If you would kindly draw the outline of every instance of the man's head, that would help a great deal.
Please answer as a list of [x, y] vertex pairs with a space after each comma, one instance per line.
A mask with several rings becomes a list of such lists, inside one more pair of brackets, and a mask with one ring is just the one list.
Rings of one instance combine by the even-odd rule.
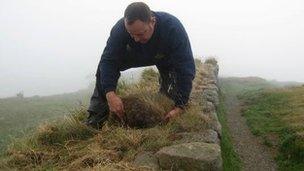
[[135, 41], [143, 44], [148, 42], [151, 37], [152, 37], [154, 30], [154, 25], [155, 27], [156, 20], [154, 16], [152, 16], [152, 13], [150, 9], [145, 3], [141, 2], [134, 2], [134, 3], [129, 4], [124, 13], [124, 22], [126, 29], [130, 35]]

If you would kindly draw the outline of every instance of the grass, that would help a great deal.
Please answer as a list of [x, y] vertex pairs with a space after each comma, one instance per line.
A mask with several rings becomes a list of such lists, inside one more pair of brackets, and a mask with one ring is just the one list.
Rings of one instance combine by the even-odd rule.
[[[220, 79], [221, 89], [226, 96], [238, 96], [244, 103], [244, 108], [242, 112], [246, 118], [248, 126], [253, 134], [262, 137], [265, 145], [278, 151], [276, 159], [280, 170], [301, 170], [304, 168], [303, 159], [304, 159], [303, 152], [304, 152], [303, 145], [304, 137], [303, 139], [304, 103], [303, 99], [304, 93], [304, 87], [282, 88], [285, 85], [280, 83], [273, 83], [257, 77], [240, 78], [232, 77], [230, 78], [224, 78]], [[223, 128], [225, 125], [221, 120]], [[221, 142], [225, 142], [224, 137]], [[220, 115], [218, 119], [222, 120]], [[223, 152], [225, 148], [222, 146]]]
[[175, 134], [182, 131], [198, 131], [206, 129], [207, 125], [202, 124], [204, 120], [193, 113], [190, 110], [182, 116], [164, 126], [158, 126], [147, 129], [139, 129], [125, 128], [108, 124], [104, 126], [102, 130], [98, 131], [93, 130], [80, 124], [83, 113], [79, 112], [61, 121], [54, 124], [46, 124], [41, 126], [29, 137], [16, 139], [14, 143], [10, 145], [5, 159], [2, 168], [6, 168], [44, 169], [48, 168], [55, 169], [62, 169], [83, 168], [88, 166], [93, 167], [114, 167], [121, 162], [126, 163], [133, 161], [136, 155], [142, 151], [150, 151], [155, 152], [162, 147], [167, 146], [173, 143], [170, 137]]
[[[226, 78], [220, 78], [219, 82], [221, 91], [220, 96], [220, 104], [217, 110], [219, 120], [222, 126], [222, 133], [221, 144], [223, 163], [223, 168], [228, 171], [241, 170], [242, 163], [238, 155], [235, 151], [233, 146], [229, 129], [227, 124], [226, 113], [225, 98], [229, 96], [238, 96], [241, 94], [252, 90], [259, 91], [265, 88], [272, 87], [274, 87], [272, 85], [265, 80], [257, 77], [238, 78], [236, 77], [230, 77]], [[250, 97], [252, 96], [247, 96]]]
[[19, 137], [30, 132], [32, 130], [38, 125], [43, 122], [57, 118], [68, 114], [75, 108], [79, 108], [79, 106], [85, 105], [89, 98], [89, 94], [90, 94], [88, 90], [84, 90], [73, 93], [43, 97], [38, 96], [23, 98], [10, 98], [0, 99], [0, 155], [9, 143], [12, 137]]
[[240, 171], [241, 169], [241, 161], [238, 155], [235, 151], [232, 142], [231, 137], [228, 126], [227, 127], [226, 111], [224, 102], [225, 96], [221, 92], [220, 97], [220, 102], [219, 106], [217, 110], [218, 117], [222, 127], [221, 147], [222, 152], [223, 166], [224, 170], [227, 171]]
[[250, 128], [255, 135], [263, 137], [265, 144], [278, 150], [277, 160], [280, 170], [299, 170], [304, 168], [304, 114], [304, 87], [303, 87], [298, 87], [275, 89], [266, 90], [257, 92], [255, 91], [244, 93], [240, 98], [244, 100], [247, 107], [244, 110], [244, 115]]
[[[211, 118], [203, 117], [197, 114], [202, 110], [200, 106], [193, 105], [188, 108], [183, 115], [172, 120], [167, 125], [158, 125], [152, 128], [138, 129], [113, 125], [107, 122], [100, 131], [93, 130], [85, 126], [81, 123], [87, 114], [85, 110], [80, 108], [69, 114], [69, 116], [51, 123], [46, 123], [41, 125], [29, 135], [17, 139], [10, 145], [0, 163], [0, 169], [4, 169], [51, 170], [91, 168], [101, 170], [111, 170], [115, 169], [126, 170], [147, 170], [147, 168], [140, 168], [131, 164], [137, 154], [143, 151], [147, 151], [156, 152], [162, 147], [172, 144], [174, 135], [181, 132], [193, 132], [205, 130], [210, 128], [209, 122]], [[155, 104], [157, 109], [168, 110], [167, 107], [161, 106], [168, 104], [161, 100], [152, 94], [158, 92], [157, 77], [156, 71], [148, 70], [143, 73], [142, 81], [135, 85], [130, 85], [123, 82], [119, 84], [119, 91], [120, 96], [125, 97], [134, 94], [144, 94], [144, 101]]]

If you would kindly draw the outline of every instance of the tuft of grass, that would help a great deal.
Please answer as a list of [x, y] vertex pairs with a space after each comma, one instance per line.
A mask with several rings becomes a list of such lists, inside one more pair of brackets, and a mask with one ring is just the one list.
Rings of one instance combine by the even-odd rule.
[[142, 74], [139, 83], [133, 84], [135, 83], [129, 84], [124, 81], [119, 81], [117, 87], [117, 92], [121, 97], [125, 97], [131, 95], [137, 94], [137, 95], [150, 93], [153, 94], [157, 93], [159, 89], [158, 82], [159, 78], [159, 74], [154, 70], [151, 68], [149, 69], [145, 69]]
[[151, 68], [147, 69], [145, 69], [142, 74], [141, 77], [140, 85], [142, 83], [157, 83], [158, 81], [159, 75], [160, 74], [153, 69]]
[[176, 118], [171, 122], [170, 121], [167, 125], [172, 131], [173, 132], [177, 133], [180, 132], [198, 132], [204, 130], [209, 129], [211, 125], [210, 124], [211, 120], [212, 119], [207, 116], [202, 114], [202, 109], [199, 107], [201, 106], [191, 106], [191, 108], [186, 109], [186, 111], [180, 117]]
[[75, 112], [75, 114], [53, 123], [49, 123], [41, 124], [33, 133], [22, 138], [18, 138], [13, 141], [8, 148], [6, 152], [5, 161], [2, 165], [3, 167], [14, 168], [47, 168], [50, 166], [55, 167], [53, 166], [60, 165], [59, 162], [66, 163], [74, 157], [70, 156], [70, 147], [77, 148], [84, 148], [81, 146], [87, 143], [74, 143], [77, 142], [87, 140], [97, 134], [97, 131], [83, 125], [79, 119], [85, 114], [83, 110], [75, 111]]
[[80, 110], [77, 114], [72, 114], [68, 116], [64, 117], [64, 119], [51, 124], [50, 123], [46, 123], [39, 126], [36, 132], [33, 137], [37, 142], [38, 144], [45, 145], [63, 145], [66, 141], [81, 140], [85, 140], [93, 136], [97, 133], [97, 131], [91, 128], [86, 126], [82, 123], [80, 119], [87, 114], [85, 112], [84, 110]]
[[210, 57], [206, 59], [205, 62], [207, 64], [217, 65], [217, 59], [216, 61], [215, 57]]
[[149, 129], [145, 130], [145, 139], [142, 144], [142, 149], [145, 151], [150, 151], [155, 152], [161, 148], [165, 146], [171, 145], [172, 143], [169, 138], [172, 133], [169, 131], [171, 130], [165, 127], [157, 126], [156, 127]]

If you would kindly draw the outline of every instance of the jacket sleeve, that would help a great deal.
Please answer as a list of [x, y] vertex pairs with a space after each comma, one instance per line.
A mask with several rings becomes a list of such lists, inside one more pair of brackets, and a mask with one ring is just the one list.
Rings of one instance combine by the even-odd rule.
[[120, 66], [121, 59], [125, 53], [125, 41], [126, 33], [123, 26], [123, 23], [120, 19], [115, 25], [112, 29], [105, 48], [101, 57], [98, 67], [100, 79], [100, 83], [103, 90], [105, 94], [110, 91], [115, 91], [116, 89], [118, 80], [120, 76], [119, 66]]
[[181, 23], [177, 20], [176, 22], [176, 26], [172, 29], [171, 28], [169, 40], [170, 40], [170, 52], [171, 50], [170, 58], [172, 62], [171, 62], [174, 66], [176, 74], [176, 94], [174, 98], [175, 103], [175, 107], [176, 106], [183, 108], [187, 105], [192, 88], [192, 82], [195, 76], [195, 67], [194, 60], [188, 36], [184, 28]]

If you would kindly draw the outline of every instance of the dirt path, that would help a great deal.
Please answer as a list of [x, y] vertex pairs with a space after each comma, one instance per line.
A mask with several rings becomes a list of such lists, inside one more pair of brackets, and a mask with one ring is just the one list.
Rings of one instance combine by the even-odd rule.
[[245, 118], [241, 116], [240, 108], [240, 103], [236, 96], [228, 95], [226, 97], [227, 121], [228, 126], [232, 137], [232, 142], [236, 151], [240, 157], [243, 164], [242, 170], [249, 171], [270, 171], [277, 170], [277, 167], [270, 152], [270, 149], [261, 143], [261, 140], [252, 134], [246, 124]]

